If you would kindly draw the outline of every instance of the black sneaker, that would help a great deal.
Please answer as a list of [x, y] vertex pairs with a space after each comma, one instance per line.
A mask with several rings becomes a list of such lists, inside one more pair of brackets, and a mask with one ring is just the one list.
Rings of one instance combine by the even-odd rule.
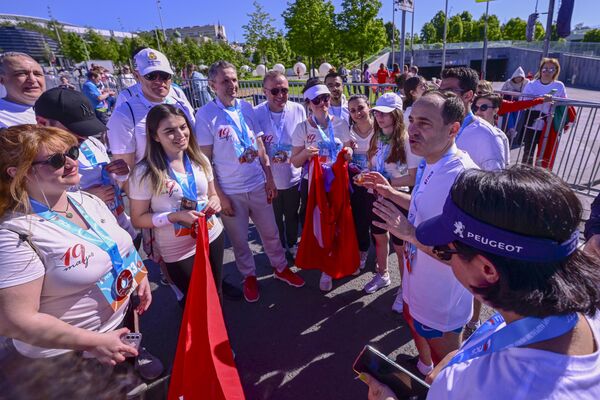
[[139, 375], [144, 379], [148, 381], [154, 380], [160, 376], [164, 372], [164, 367], [161, 361], [150, 353], [143, 347], [139, 347], [138, 354], [135, 361], [135, 367]]

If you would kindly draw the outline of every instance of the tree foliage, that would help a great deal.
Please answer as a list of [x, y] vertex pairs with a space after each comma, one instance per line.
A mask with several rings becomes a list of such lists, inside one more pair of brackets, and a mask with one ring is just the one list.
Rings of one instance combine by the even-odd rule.
[[600, 29], [591, 29], [584, 34], [583, 41], [586, 42], [600, 42]]
[[263, 63], [267, 63], [267, 53], [274, 48], [274, 42], [278, 35], [277, 31], [273, 24], [275, 20], [262, 6], [258, 1], [254, 1], [254, 11], [247, 16], [250, 17], [248, 24], [242, 26], [245, 32], [244, 35], [246, 41], [246, 45], [254, 48], [257, 54], [257, 56]]
[[387, 43], [391, 43], [394, 37], [395, 37], [397, 41], [400, 36], [400, 32], [398, 28], [393, 27], [393, 25], [391, 21], [389, 21], [384, 24], [387, 39]]

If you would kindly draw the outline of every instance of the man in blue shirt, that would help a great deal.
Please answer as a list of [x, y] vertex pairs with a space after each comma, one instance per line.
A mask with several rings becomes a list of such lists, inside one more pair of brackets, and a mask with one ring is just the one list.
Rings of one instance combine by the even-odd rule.
[[109, 96], [114, 95], [114, 92], [110, 91], [101, 92], [97, 86], [100, 81], [100, 74], [93, 70], [87, 73], [88, 80], [84, 84], [82, 88], [83, 93], [90, 101], [95, 111], [96, 116], [100, 121], [106, 125], [108, 118], [108, 104], [106, 100]]

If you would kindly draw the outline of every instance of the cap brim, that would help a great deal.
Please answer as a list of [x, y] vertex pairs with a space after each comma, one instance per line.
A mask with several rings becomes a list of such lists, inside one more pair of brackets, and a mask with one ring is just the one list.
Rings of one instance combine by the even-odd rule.
[[107, 127], [99, 120], [96, 118], [90, 119], [82, 121], [78, 121], [70, 124], [66, 126], [70, 131], [80, 136], [88, 137], [96, 135], [107, 131]]
[[419, 242], [426, 246], [430, 246], [445, 245], [454, 241], [457, 237], [453, 234], [452, 227], [445, 224], [444, 215], [442, 214], [425, 221], [419, 224], [416, 228], [416, 237]]
[[372, 110], [381, 111], [379, 112], [388, 113], [392, 112], [397, 108], [387, 106], [375, 106], [370, 109]]
[[168, 67], [160, 65], [155, 65], [157, 66], [148, 66], [142, 70], [138, 70], [139, 74], [143, 76], [155, 71], [159, 71], [168, 73], [172, 75], [174, 75], [174, 73], [170, 67]]

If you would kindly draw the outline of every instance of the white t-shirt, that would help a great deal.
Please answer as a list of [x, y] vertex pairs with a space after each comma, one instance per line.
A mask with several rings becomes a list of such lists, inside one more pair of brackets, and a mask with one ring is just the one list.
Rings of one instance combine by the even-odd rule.
[[[441, 371], [431, 386], [427, 396], [427, 400], [481, 399], [492, 400], [502, 400], [506, 399], [517, 400], [542, 399], [547, 400], [600, 400], [600, 350], [585, 356], [571, 356], [537, 349], [513, 347], [509, 349], [455, 364]], [[600, 313], [593, 318], [586, 317], [594, 334], [597, 350], [600, 346]]]
[[478, 117], [474, 117], [473, 120], [460, 134], [456, 142], [458, 148], [468, 153], [471, 159], [483, 170], [498, 170], [506, 168], [508, 160], [508, 156], [507, 152], [508, 148], [505, 144], [506, 140], [506, 136], [502, 132], [498, 133], [488, 122]]
[[[406, 163], [401, 163], [400, 161], [393, 163], [384, 162], [384, 166], [385, 174], [389, 179], [402, 177], [408, 174], [408, 169], [413, 169], [417, 168], [422, 158], [413, 154], [410, 147], [408, 135], [405, 135], [404, 149], [406, 153]], [[379, 146], [377, 151], [370, 161], [370, 169], [374, 171], [377, 170], [378, 159], [380, 151], [386, 151], [384, 146]]]
[[[136, 167], [129, 180], [129, 197], [134, 200], [150, 200], [150, 207], [153, 213], [172, 212], [179, 211], [184, 193], [179, 183], [166, 174], [165, 186], [157, 196], [154, 192], [149, 177], [142, 180], [146, 167], [145, 163], [141, 163]], [[165, 226], [153, 228], [158, 249], [164, 260], [169, 263], [179, 261], [190, 257], [196, 253], [196, 240], [190, 236], [188, 231], [181, 231], [181, 226], [177, 224], [170, 224]], [[212, 174], [207, 176], [201, 167], [192, 163], [197, 192], [197, 200], [200, 202], [208, 200], [208, 182], [213, 180]], [[209, 240], [216, 238], [222, 231], [223, 227], [218, 217], [214, 216], [207, 221], [209, 228]], [[180, 180], [187, 182], [187, 178], [185, 174], [175, 172]], [[178, 229], [181, 236], [175, 235]]]
[[[560, 81], [554, 81], [548, 84], [543, 84], [539, 79], [532, 81], [523, 89], [522, 93], [527, 96], [522, 98], [528, 100], [534, 97], [543, 96], [550, 93], [552, 90], [556, 90], [552, 97], [557, 97], [566, 98], [567, 96], [566, 90], [564, 84]], [[549, 114], [551, 106], [551, 103], [542, 103], [531, 108], [532, 110], [539, 111], [543, 114]], [[542, 130], [544, 126], [544, 119], [539, 119], [533, 123], [530, 127], [537, 130]]]
[[[274, 113], [269, 110], [268, 103], [264, 102], [255, 107], [254, 111], [259, 130], [263, 132], [263, 140], [267, 153], [271, 158], [271, 168], [275, 183], [279, 190], [287, 189], [293, 186], [299, 182], [301, 177], [301, 168], [295, 168], [289, 159], [291, 155], [292, 135], [297, 125], [306, 119], [306, 114], [303, 106], [294, 102], [288, 101], [283, 112], [279, 113]], [[273, 153], [279, 149], [285, 149], [287, 152], [289, 147], [287, 162], [273, 162]], [[281, 118], [284, 118], [282, 128], [282, 137], [279, 136], [277, 130], [281, 123]]]
[[[212, 155], [213, 167], [220, 186], [226, 195], [250, 192], [265, 182], [265, 176], [258, 157], [251, 163], [240, 163], [236, 150], [236, 145], [241, 143], [236, 131], [231, 125], [226, 115], [239, 127], [240, 120], [236, 111], [228, 111], [220, 108], [217, 104], [218, 98], [199, 108], [196, 114], [196, 135], [200, 146], [213, 146]], [[257, 124], [253, 108], [250, 104], [244, 101], [237, 100], [241, 105], [241, 111], [248, 129], [248, 137], [256, 147], [256, 139], [263, 135], [259, 125]]]
[[370, 142], [374, 134], [373, 128], [371, 128], [366, 138], [361, 137], [356, 131], [355, 128], [356, 125], [353, 125], [349, 131], [349, 139], [353, 142], [355, 146], [353, 150], [353, 155], [352, 162], [359, 166], [363, 170], [368, 168], [367, 154], [370, 144]]
[[[70, 325], [96, 332], [106, 332], [114, 330], [122, 321], [127, 306], [128, 300], [115, 313], [95, 283], [112, 269], [112, 263], [108, 253], [91, 243], [43, 218], [20, 214], [15, 214], [2, 220], [0, 232], [0, 288], [7, 288], [30, 282], [44, 276], [44, 281], [40, 297], [39, 312], [51, 315]], [[123, 257], [133, 249], [132, 237], [119, 226], [114, 216], [103, 202], [95, 196], [78, 192], [67, 194], [75, 202], [81, 205], [91, 218], [103, 228], [116, 243]], [[17, 340], [12, 340], [19, 353], [32, 358], [51, 357], [71, 351], [64, 349], [47, 349], [31, 345]], [[21, 233], [29, 233], [38, 253], [25, 242], [21, 241], [16, 234], [8, 229]]]
[[497, 135], [502, 142], [504, 149], [504, 154], [506, 154], [506, 166], [510, 165], [510, 145], [509, 140], [506, 134], [498, 127], [493, 125], [493, 129], [496, 131]]
[[143, 95], [140, 89], [134, 92], [134, 95], [126, 102], [117, 107], [111, 116], [107, 124], [109, 145], [113, 154], [122, 154], [135, 153], [135, 162], [138, 163], [145, 156], [146, 142], [146, 117], [151, 108], [159, 104], [171, 104], [183, 110], [193, 126], [194, 122], [193, 109], [187, 100], [175, 98], [168, 95], [163, 103], [156, 103], [148, 101]]
[[[449, 266], [417, 249], [413, 260], [411, 273], [404, 273], [402, 284], [403, 299], [409, 304], [411, 314], [417, 321], [434, 329], [446, 332], [454, 330], [465, 325], [471, 317], [473, 297], [456, 278]], [[410, 207], [410, 214], [415, 213], [415, 226], [442, 213], [443, 207], [452, 186], [456, 178], [463, 170], [477, 167], [467, 153], [458, 150], [454, 144], [448, 154], [454, 154], [451, 158], [443, 157], [436, 164], [426, 165], [418, 190], [413, 192]]]
[[[134, 84], [130, 86], [125, 88], [119, 92], [115, 105], [115, 108], [119, 107], [123, 103], [129, 100], [133, 96], [137, 93], [141, 92], [141, 85], [139, 82], [135, 82]], [[171, 85], [169, 93], [169, 97], [172, 97], [176, 99], [182, 100], [182, 102], [188, 101], [187, 98], [181, 89], [173, 85]]]
[[[103, 166], [99, 165], [101, 163], [110, 163], [111, 161], [108, 155], [104, 144], [95, 138], [90, 137], [83, 142], [92, 152], [96, 160], [96, 164], [92, 164], [90, 160], [88, 160], [83, 151], [80, 151], [78, 161], [79, 167], [80, 181], [79, 188], [85, 191], [89, 188], [94, 186], [103, 185], [102, 176], [102, 172]], [[116, 216], [119, 225], [129, 233], [134, 238], [138, 235], [131, 223], [129, 216], [123, 211]], [[118, 187], [118, 183], [111, 177], [112, 184]]]
[[0, 101], [0, 128], [5, 128], [17, 125], [28, 124], [37, 124], [34, 111], [33, 106], [14, 103], [2, 98]]
[[[319, 147], [320, 143], [324, 142], [318, 129], [306, 120], [297, 125], [292, 137], [292, 147], [307, 147], [311, 146], [320, 148], [320, 156], [324, 162], [330, 163], [336, 161], [330, 159], [329, 152], [324, 148]], [[332, 124], [335, 143], [340, 150], [343, 146], [343, 145], [351, 140], [350, 138], [349, 127], [347, 123], [342, 119], [332, 116], [330, 122]], [[325, 135], [329, 135], [328, 129], [323, 130]]]
[[345, 122], [349, 123], [349, 119], [350, 115], [349, 110], [346, 101], [346, 103], [341, 105], [342, 106], [336, 106], [330, 105], [328, 109], [328, 114], [337, 117], [344, 120]]

